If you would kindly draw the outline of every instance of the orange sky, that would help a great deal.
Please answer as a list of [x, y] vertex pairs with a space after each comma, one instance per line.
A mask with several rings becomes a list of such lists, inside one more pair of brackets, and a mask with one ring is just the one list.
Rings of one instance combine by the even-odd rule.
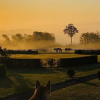
[[[21, 29], [26, 29], [24, 30], [30, 29], [33, 31], [45, 31], [56, 34], [55, 35], [57, 41], [64, 44], [66, 43], [70, 43], [70, 37], [68, 37], [68, 35], [63, 34], [63, 30], [69, 23], [73, 23], [74, 25], [79, 31], [73, 38], [73, 43], [75, 43], [79, 42], [79, 38], [80, 36], [83, 32], [92, 31], [96, 32], [97, 30], [100, 31], [100, 0], [0, 0], [0, 30], [4, 30], [7, 31], [7, 34], [12, 34], [14, 33], [9, 33], [10, 30]], [[4, 32], [0, 32], [1, 35]], [[16, 31], [15, 32], [16, 34]], [[28, 31], [27, 32], [28, 34]]]

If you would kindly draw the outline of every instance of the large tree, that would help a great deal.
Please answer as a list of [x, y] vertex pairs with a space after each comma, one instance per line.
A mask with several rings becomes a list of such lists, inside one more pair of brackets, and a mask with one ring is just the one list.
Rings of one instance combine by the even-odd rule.
[[55, 37], [53, 33], [43, 32], [34, 31], [33, 34], [34, 40], [39, 41], [43, 40], [46, 41], [54, 41], [55, 43]]
[[64, 34], [68, 34], [71, 38], [71, 46], [72, 44], [72, 37], [76, 34], [74, 33], [78, 33], [79, 32], [76, 27], [75, 28], [73, 24], [68, 24], [68, 26], [65, 26], [67, 27], [63, 30]]
[[89, 33], [88, 31], [87, 33], [83, 33], [80, 38], [80, 43], [83, 44], [89, 44], [96, 43], [100, 42], [100, 35], [98, 31], [97, 33], [91, 32]]

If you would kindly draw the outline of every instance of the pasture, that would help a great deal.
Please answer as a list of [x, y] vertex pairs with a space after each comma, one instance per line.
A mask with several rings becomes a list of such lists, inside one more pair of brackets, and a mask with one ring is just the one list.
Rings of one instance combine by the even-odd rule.
[[[26, 91], [30, 91], [35, 87], [35, 83], [37, 79], [41, 82], [41, 84], [45, 85], [45, 83], [49, 80], [51, 81], [51, 85], [52, 84], [64, 82], [71, 79], [70, 78], [66, 76], [68, 75], [66, 73], [68, 69], [72, 69], [75, 70], [76, 73], [74, 78], [82, 77], [85, 76], [95, 74], [100, 70], [100, 63], [96, 64], [88, 65], [76, 67], [64, 68], [42, 68], [38, 69], [34, 68], [33, 69], [27, 68], [21, 69], [23, 68], [17, 68], [7, 69], [7, 77], [5, 79], [1, 80], [0, 85], [0, 98], [3, 97], [5, 97], [9, 95], [21, 93]], [[100, 98], [100, 81], [97, 79], [93, 79], [93, 80], [78, 84], [70, 86], [67, 87], [59, 90], [53, 91], [51, 94], [51, 100], [99, 100]], [[87, 55], [69, 54], [37, 54], [33, 55], [13, 55], [10, 57], [15, 58], [15, 57], [18, 58], [40, 58], [44, 59], [49, 58], [54, 58], [56, 59], [61, 58], [74, 57], [78, 57], [89, 56], [91, 55]], [[98, 62], [100, 62], [100, 56], [98, 56]]]
[[12, 58], [25, 59], [23, 58], [28, 59], [46, 59], [51, 58], [55, 59], [64, 58], [74, 58], [79, 57], [90, 56], [92, 55], [87, 55], [73, 54], [66, 54], [60, 53], [62, 54], [57, 53], [59, 54], [55, 53], [57, 54], [15, 54], [11, 55], [11, 59]]

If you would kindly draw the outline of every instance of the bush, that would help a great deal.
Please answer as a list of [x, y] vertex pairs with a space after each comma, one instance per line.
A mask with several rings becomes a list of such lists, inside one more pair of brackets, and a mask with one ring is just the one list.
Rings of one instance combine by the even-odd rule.
[[67, 74], [71, 79], [75, 74], [75, 71], [73, 70], [69, 70], [68, 69]]
[[100, 81], [100, 71], [98, 71], [97, 75], [97, 79], [98, 77]]
[[59, 61], [60, 59], [59, 63], [59, 67], [66, 67], [66, 68], [70, 66], [70, 67], [74, 66], [72, 67], [80, 66], [88, 64], [91, 64], [98, 63], [97, 55], [92, 55], [90, 56], [79, 57], [73, 58], [60, 58]]
[[55, 59], [48, 59], [48, 65], [52, 68], [54, 65], [55, 67]]
[[0, 79], [3, 78], [7, 77], [6, 76], [6, 65], [2, 65], [4, 64], [0, 65]]
[[83, 54], [82, 51], [83, 50], [75, 50], [75, 54]]

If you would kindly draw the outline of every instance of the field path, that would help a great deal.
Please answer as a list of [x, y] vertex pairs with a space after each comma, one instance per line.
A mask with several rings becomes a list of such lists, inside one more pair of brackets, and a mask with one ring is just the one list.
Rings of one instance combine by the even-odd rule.
[[[93, 75], [90, 75], [82, 77], [76, 78], [77, 79], [74, 78], [70, 80], [64, 82], [58, 83], [51, 85], [51, 92], [56, 91], [56, 90], [64, 88], [69, 86], [76, 85], [77, 84], [86, 82], [97, 78], [97, 75], [95, 74], [91, 74]], [[33, 95], [34, 91], [33, 89], [33, 91], [21, 93], [20, 94], [16, 94], [8, 96], [9, 97], [0, 98], [0, 100], [27, 100]]]

